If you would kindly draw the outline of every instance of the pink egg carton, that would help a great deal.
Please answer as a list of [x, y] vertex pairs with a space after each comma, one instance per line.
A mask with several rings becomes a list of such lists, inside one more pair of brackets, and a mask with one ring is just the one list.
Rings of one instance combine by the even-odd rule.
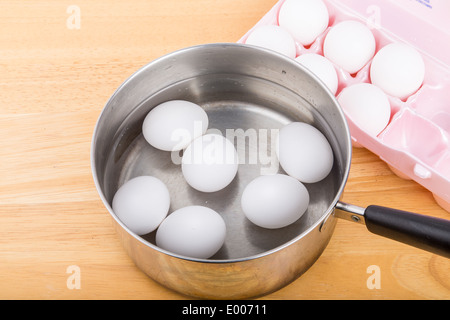
[[[328, 28], [307, 48], [296, 42], [297, 56], [307, 53], [323, 54], [323, 44], [328, 31], [337, 23], [348, 20], [354, 20], [366, 23], [375, 36], [378, 51], [386, 45], [395, 42], [407, 43], [417, 49], [423, 56], [426, 68], [426, 74], [424, 82], [420, 89], [404, 101], [388, 95], [392, 110], [390, 122], [383, 132], [376, 137], [371, 136], [362, 128], [355, 124], [348, 115], [347, 118], [353, 141], [355, 147], [363, 147], [378, 155], [398, 176], [415, 181], [432, 192], [438, 204], [450, 213], [450, 20], [447, 15], [450, 11], [450, 0], [379, 0], [375, 2], [370, 0], [323, 0], [329, 10], [330, 20]], [[356, 74], [351, 74], [336, 66], [339, 82], [337, 96], [345, 87], [360, 83], [370, 83], [370, 62]], [[237, 42], [244, 43], [254, 29], [263, 25], [278, 25], [278, 13], [285, 0], [281, 0], [251, 29]]]

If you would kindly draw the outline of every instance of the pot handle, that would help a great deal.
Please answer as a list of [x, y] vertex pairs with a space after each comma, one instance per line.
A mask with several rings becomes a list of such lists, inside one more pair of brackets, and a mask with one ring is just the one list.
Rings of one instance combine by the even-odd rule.
[[342, 214], [337, 214], [338, 217], [348, 219], [357, 222], [364, 223], [369, 231], [375, 234], [388, 238], [446, 257], [450, 259], [450, 221], [433, 217], [418, 214], [389, 208], [378, 206], [370, 206], [365, 209], [344, 203], [338, 203], [336, 207]]

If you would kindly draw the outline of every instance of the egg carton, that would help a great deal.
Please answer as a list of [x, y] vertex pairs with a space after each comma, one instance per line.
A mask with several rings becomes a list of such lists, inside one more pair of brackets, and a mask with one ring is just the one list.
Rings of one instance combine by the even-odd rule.
[[[330, 18], [328, 27], [312, 44], [306, 47], [296, 42], [297, 57], [308, 52], [323, 55], [323, 44], [328, 31], [337, 23], [348, 20], [354, 20], [365, 23], [371, 30], [376, 40], [376, 53], [389, 43], [402, 42], [415, 48], [421, 53], [425, 63], [426, 73], [425, 79], [419, 90], [404, 100], [388, 95], [392, 110], [389, 124], [377, 137], [369, 135], [364, 128], [359, 126], [347, 115], [348, 122], [354, 147], [365, 148], [377, 155], [401, 178], [415, 181], [430, 191], [439, 205], [450, 212], [450, 23], [446, 16], [450, 10], [450, 2], [443, 0], [402, 0], [398, 1], [380, 0], [375, 3], [369, 0], [323, 0], [328, 9]], [[361, 83], [370, 83], [371, 60], [357, 74], [350, 74], [335, 64], [339, 82], [337, 96], [346, 87]], [[266, 25], [278, 25], [278, 13], [285, 0], [281, 0], [274, 5], [271, 10], [238, 41], [243, 44], [256, 27]]]

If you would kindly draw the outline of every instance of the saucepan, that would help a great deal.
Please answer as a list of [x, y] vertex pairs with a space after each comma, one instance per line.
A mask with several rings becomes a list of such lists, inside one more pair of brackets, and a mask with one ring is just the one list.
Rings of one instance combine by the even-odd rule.
[[[266, 49], [241, 44], [217, 43], [190, 47], [165, 55], [144, 66], [125, 81], [111, 97], [100, 114], [93, 135], [91, 157], [93, 177], [100, 197], [111, 217], [116, 230], [125, 250], [137, 266], [153, 280], [184, 295], [206, 299], [247, 299], [265, 295], [284, 287], [307, 271], [320, 256], [332, 237], [338, 218], [348, 219], [367, 226], [370, 231], [450, 258], [450, 221], [377, 206], [363, 208], [341, 202], [351, 165], [352, 149], [351, 138], [344, 114], [335, 97], [316, 76], [293, 60]], [[281, 229], [269, 230], [253, 225], [242, 213], [239, 200], [243, 190], [250, 181], [262, 173], [283, 172], [281, 168], [268, 161], [240, 164], [237, 176], [227, 188], [214, 193], [201, 193], [192, 188], [184, 181], [179, 165], [173, 161], [170, 153], [153, 148], [144, 139], [142, 133], [143, 120], [151, 109], [163, 102], [176, 99], [190, 101], [202, 106], [209, 116], [209, 126], [224, 133], [229, 129], [267, 133], [267, 141], [273, 139], [269, 133], [295, 121], [312, 124], [324, 134], [332, 147], [335, 159], [333, 169], [327, 178], [320, 182], [306, 185], [311, 199], [308, 210], [296, 223]], [[156, 245], [154, 232], [143, 236], [138, 236], [128, 229], [113, 212], [111, 203], [115, 193], [121, 185], [130, 179], [142, 175], [152, 175], [165, 182], [171, 195], [171, 212], [184, 206], [195, 205], [208, 206], [221, 214], [227, 224], [227, 235], [223, 247], [211, 259], [195, 259], [163, 250]], [[239, 148], [248, 147], [248, 143], [240, 143]]]

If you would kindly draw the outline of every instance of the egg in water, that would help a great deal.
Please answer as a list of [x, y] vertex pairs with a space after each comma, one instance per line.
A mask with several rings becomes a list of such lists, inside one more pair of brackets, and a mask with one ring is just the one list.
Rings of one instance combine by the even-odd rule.
[[170, 205], [170, 194], [165, 184], [157, 178], [150, 176], [140, 176], [132, 179], [126, 182], [118, 189], [113, 198], [112, 207], [114, 213], [125, 226], [137, 235], [145, 235], [155, 230], [165, 218], [168, 213]]
[[281, 7], [278, 18], [280, 26], [288, 31], [294, 38], [298, 42], [305, 46], [311, 45], [316, 40], [319, 35], [325, 31], [329, 23], [329, 15], [327, 7], [322, 0], [286, 0]]
[[316, 183], [326, 178], [332, 169], [334, 161], [334, 157], [332, 149], [326, 137], [316, 128], [306, 123], [298, 122], [294, 122], [280, 129], [278, 141], [278, 152], [279, 162], [281, 166], [287, 174], [304, 183]]
[[179, 209], [168, 215], [166, 219], [162, 222], [157, 231], [155, 240], [158, 247], [173, 253], [196, 259], [208, 259], [218, 252], [224, 243], [226, 235], [226, 225], [222, 217], [215, 211], [209, 208], [201, 206], [190, 206]]
[[192, 102], [181, 100], [171, 100], [163, 103], [153, 108], [145, 118], [142, 127], [143, 136], [149, 144], [158, 149], [165, 151], [179, 151], [184, 149], [196, 138], [204, 134], [208, 128], [209, 122], [208, 116], [204, 109]]
[[267, 229], [279, 229], [291, 225], [301, 218], [306, 211], [310, 202], [309, 194], [305, 186], [299, 181], [286, 175], [278, 174], [274, 175], [261, 176], [251, 181], [244, 190], [241, 199], [241, 207], [246, 217], [254, 224]]
[[296, 56], [296, 45], [294, 40], [292, 37], [287, 31], [280, 27], [275, 25], [263, 25], [255, 28], [248, 37], [245, 43], [250, 45], [257, 46], [272, 50], [294, 59]]
[[370, 135], [374, 137], [378, 136], [383, 131], [390, 121], [391, 113], [391, 108], [389, 100], [385, 93], [375, 85], [367, 83], [362, 83], [347, 87], [338, 95], [338, 101], [348, 117], [359, 127]]
[[208, 193], [220, 191], [229, 185], [234, 179], [238, 171], [239, 163], [238, 154], [233, 143], [221, 135], [217, 134], [207, 134], [194, 140], [185, 150], [182, 159], [182, 172], [186, 181], [190, 186], [199, 191]]
[[365, 25], [358, 21], [348, 20], [339, 23], [330, 29], [324, 41], [324, 56], [336, 65], [351, 74], [354, 74], [361, 70], [374, 56], [376, 48], [376, 42], [374, 36], [369, 28]]
[[375, 56], [371, 65], [370, 75], [372, 84], [378, 86], [387, 94], [405, 101], [411, 95], [415, 93], [421, 86], [425, 77], [425, 64], [421, 54], [415, 49], [407, 44], [399, 43], [392, 43], [382, 48]]

